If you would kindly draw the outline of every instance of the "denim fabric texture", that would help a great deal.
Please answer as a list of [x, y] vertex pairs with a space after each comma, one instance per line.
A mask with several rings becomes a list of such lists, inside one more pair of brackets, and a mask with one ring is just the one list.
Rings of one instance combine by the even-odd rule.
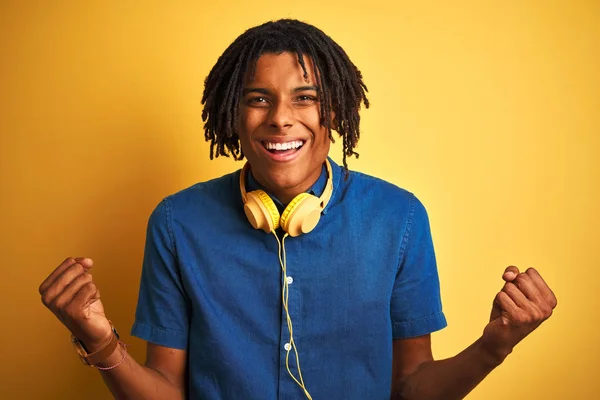
[[[333, 195], [315, 229], [307, 235], [286, 238], [287, 274], [294, 280], [289, 286], [289, 308], [305, 384], [314, 399], [389, 399], [391, 382], [392, 340], [427, 334], [447, 326], [441, 304], [438, 274], [427, 214], [423, 205], [413, 194], [377, 178], [351, 171], [346, 181], [343, 168], [331, 161], [333, 172]], [[195, 185], [166, 198], [156, 207], [149, 219], [138, 304], [132, 334], [155, 344], [187, 350], [189, 363], [189, 398], [194, 399], [303, 399], [305, 394], [287, 373], [285, 344], [289, 342], [289, 334], [282, 303], [282, 274], [278, 257], [278, 245], [274, 236], [252, 228], [245, 216], [240, 192], [239, 171]], [[324, 168], [323, 173], [311, 190], [320, 196], [328, 177]], [[298, 375], [292, 351], [289, 359], [291, 371]], [[247, 190], [260, 188], [250, 175]]]

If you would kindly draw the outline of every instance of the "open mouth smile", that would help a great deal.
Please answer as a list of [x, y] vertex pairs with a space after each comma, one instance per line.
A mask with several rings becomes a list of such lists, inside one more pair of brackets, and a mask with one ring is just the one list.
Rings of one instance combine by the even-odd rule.
[[270, 158], [276, 161], [289, 161], [297, 156], [298, 152], [304, 147], [305, 141], [303, 140], [293, 140], [285, 142], [281, 142], [261, 141], [261, 144]]

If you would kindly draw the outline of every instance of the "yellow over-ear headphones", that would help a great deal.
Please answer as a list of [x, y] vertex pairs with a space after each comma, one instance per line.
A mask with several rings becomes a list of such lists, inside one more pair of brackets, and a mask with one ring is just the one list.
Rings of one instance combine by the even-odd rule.
[[271, 232], [281, 226], [283, 230], [293, 237], [298, 236], [303, 233], [308, 233], [313, 230], [319, 221], [321, 213], [326, 206], [330, 199], [333, 191], [332, 174], [331, 166], [328, 160], [326, 160], [326, 165], [328, 176], [327, 184], [320, 198], [307, 193], [302, 193], [295, 197], [288, 205], [280, 216], [277, 207], [271, 198], [263, 190], [256, 190], [247, 193], [245, 189], [245, 177], [247, 172], [250, 167], [248, 162], [245, 164], [240, 175], [240, 188], [242, 197], [244, 204], [244, 210], [247, 217], [252, 226], [256, 229], [261, 229], [267, 232]]

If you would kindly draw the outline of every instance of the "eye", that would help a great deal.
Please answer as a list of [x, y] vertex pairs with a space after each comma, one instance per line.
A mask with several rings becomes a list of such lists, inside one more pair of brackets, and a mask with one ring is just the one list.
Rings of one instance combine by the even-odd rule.
[[296, 99], [296, 101], [303, 103], [310, 103], [317, 102], [318, 100], [315, 96], [307, 95], [299, 95]]
[[250, 106], [255, 106], [259, 107], [268, 105], [269, 102], [267, 98], [263, 96], [254, 96], [256, 97], [251, 97], [246, 100], [246, 104]]

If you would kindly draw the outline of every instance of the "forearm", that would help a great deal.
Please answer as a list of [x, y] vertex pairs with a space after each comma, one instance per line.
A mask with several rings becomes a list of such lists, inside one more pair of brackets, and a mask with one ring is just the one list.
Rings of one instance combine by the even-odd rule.
[[184, 392], [174, 384], [165, 376], [156, 370], [139, 364], [132, 356], [119, 346], [115, 352], [105, 361], [98, 365], [100, 367], [109, 367], [115, 365], [121, 361], [125, 355], [123, 362], [115, 368], [105, 371], [99, 370], [103, 379], [113, 395], [115, 399], [139, 400], [154, 399], [179, 400], [184, 398]]
[[401, 380], [395, 381], [392, 390], [392, 400], [449, 400], [462, 399], [474, 388], [496, 367], [501, 363], [508, 354], [494, 355], [484, 349], [481, 338], [459, 354], [449, 359], [432, 361], [424, 363], [415, 371]]

